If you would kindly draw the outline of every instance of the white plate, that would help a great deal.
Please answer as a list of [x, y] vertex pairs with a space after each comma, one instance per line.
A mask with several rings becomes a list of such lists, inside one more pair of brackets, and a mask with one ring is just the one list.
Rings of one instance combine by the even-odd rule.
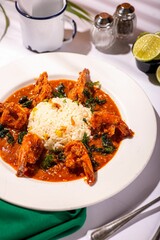
[[101, 82], [103, 89], [111, 96], [118, 106], [122, 116], [128, 125], [135, 133], [134, 139], [125, 139], [120, 146], [119, 150], [111, 161], [104, 167], [98, 171], [98, 176], [96, 184], [91, 187], [85, 183], [83, 179], [69, 182], [52, 183], [40, 181], [28, 178], [20, 178], [16, 177], [15, 172], [10, 166], [6, 164], [0, 158], [0, 197], [5, 200], [11, 203], [28, 208], [43, 210], [65, 210], [74, 209], [91, 205], [106, 199], [116, 194], [130, 184], [143, 170], [150, 158], [153, 151], [156, 139], [157, 127], [154, 111], [147, 97], [138, 85], [128, 76], [113, 66], [86, 56], [76, 54], [64, 53], [48, 53], [29, 57], [6, 66], [0, 69], [1, 83], [1, 88], [0, 101], [4, 101], [7, 96], [17, 89], [32, 82], [34, 78], [38, 77], [43, 71], [47, 71], [50, 78], [59, 78], [64, 77], [70, 79], [72, 78], [77, 79], [79, 72], [86, 68], [90, 70], [92, 80]]

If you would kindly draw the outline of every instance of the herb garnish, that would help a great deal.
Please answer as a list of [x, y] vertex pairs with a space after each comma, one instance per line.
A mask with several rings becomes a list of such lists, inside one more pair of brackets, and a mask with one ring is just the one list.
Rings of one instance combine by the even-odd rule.
[[9, 131], [6, 135], [7, 137], [7, 141], [9, 144], [13, 144], [15, 141], [13, 136]]
[[55, 90], [54, 92], [53, 90], [53, 95], [54, 97], [58, 97], [61, 98], [66, 97], [66, 95], [65, 90], [64, 92], [65, 87], [62, 82], [61, 84], [56, 87]]
[[41, 168], [45, 170], [46, 170], [58, 164], [58, 162], [65, 161], [65, 158], [64, 151], [60, 149], [56, 149], [54, 150], [50, 150], [43, 160], [42, 160], [41, 164]]
[[96, 169], [99, 165], [100, 164], [96, 161], [94, 159], [92, 155], [91, 147], [89, 145], [89, 138], [86, 133], [87, 132], [85, 132], [82, 139], [82, 142], [86, 148], [88, 152], [88, 154], [90, 158], [92, 165], [95, 171]]
[[103, 153], [112, 153], [115, 149], [115, 147], [112, 142], [110, 138], [109, 139], [107, 135], [105, 132], [102, 136], [102, 141], [103, 149], [104, 147]]
[[13, 135], [9, 132], [9, 129], [5, 128], [1, 123], [0, 126], [0, 138], [4, 138], [7, 137], [7, 142], [10, 144], [14, 143], [14, 139]]
[[50, 154], [48, 154], [48, 156], [47, 154], [41, 163], [41, 168], [45, 170], [46, 170], [55, 165], [56, 165], [56, 162], [54, 160], [54, 156]]
[[103, 155], [109, 154], [113, 152], [115, 150], [115, 146], [113, 144], [111, 139], [109, 138], [108, 137], [106, 133], [102, 134], [102, 136], [97, 135], [96, 138], [101, 138], [102, 143], [102, 147], [97, 147], [94, 145], [89, 145], [89, 138], [85, 132], [83, 136], [82, 142], [86, 148], [88, 152], [88, 154], [91, 160], [93, 168], [95, 169], [96, 168], [99, 166], [99, 163], [95, 161], [94, 157], [93, 156], [93, 152], [97, 152]]
[[27, 131], [23, 131], [19, 133], [18, 136], [18, 143], [21, 144], [22, 144], [23, 138], [27, 133]]
[[102, 105], [107, 102], [106, 101], [104, 98], [104, 100], [100, 100], [97, 96], [96, 98], [90, 97], [90, 98], [86, 100], [85, 105], [86, 107], [91, 108], [91, 111], [94, 111], [94, 109], [96, 105], [96, 104], [101, 105]]
[[22, 106], [23, 107], [30, 108], [32, 104], [33, 99], [32, 101], [30, 98], [29, 100], [27, 96], [24, 96], [20, 98], [19, 101], [19, 102]]
[[6, 127], [5, 129], [1, 123], [0, 137], [0, 138], [4, 138], [9, 131]]
[[83, 120], [88, 126], [88, 123], [86, 119], [87, 118], [83, 118]]
[[86, 98], [90, 99], [92, 96], [91, 92], [87, 89], [85, 88], [84, 87], [83, 93]]
[[86, 132], [85, 132], [82, 139], [82, 143], [83, 143], [87, 150], [89, 150], [89, 137], [88, 137]]
[[90, 81], [89, 80], [86, 84], [86, 86], [90, 87], [88, 88], [93, 88], [95, 86], [99, 87], [100, 89], [101, 85], [99, 81], [94, 82]]
[[0, 131], [4, 129], [4, 127], [1, 123], [0, 126]]
[[101, 139], [102, 143], [102, 147], [99, 147], [99, 148], [94, 145], [91, 145], [90, 148], [90, 152], [97, 152], [103, 155], [105, 155], [111, 153], [115, 150], [115, 146], [113, 144], [111, 139], [109, 138], [108, 137], [106, 133], [104, 133], [103, 135], [102, 133]]
[[90, 83], [89, 87], [90, 85], [91, 87], [90, 86], [91, 91], [88, 90], [90, 89], [84, 88], [83, 93], [86, 98], [86, 102], [85, 102], [84, 106], [88, 108], [91, 108], [92, 113], [93, 112], [95, 107], [98, 103], [98, 105], [104, 105], [102, 104], [106, 103], [106, 99], [102, 99], [102, 100], [97, 97], [94, 97], [93, 94], [93, 89], [92, 89], [94, 85], [94, 83], [93, 82], [89, 82], [88, 84]]
[[64, 161], [65, 159], [64, 150], [60, 149], [54, 149], [56, 150], [52, 150], [52, 154], [53, 153], [55, 158], [59, 161]]

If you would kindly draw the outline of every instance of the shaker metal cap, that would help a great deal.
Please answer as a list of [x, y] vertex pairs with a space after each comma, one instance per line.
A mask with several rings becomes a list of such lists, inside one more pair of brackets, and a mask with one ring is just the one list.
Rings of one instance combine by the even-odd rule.
[[123, 3], [119, 5], [118, 5], [116, 10], [119, 15], [122, 16], [134, 13], [135, 9], [133, 6], [128, 3]]
[[96, 27], [98, 27], [105, 28], [105, 27], [113, 22], [113, 17], [109, 14], [105, 12], [101, 12], [103, 13], [100, 13], [95, 16], [94, 23]]

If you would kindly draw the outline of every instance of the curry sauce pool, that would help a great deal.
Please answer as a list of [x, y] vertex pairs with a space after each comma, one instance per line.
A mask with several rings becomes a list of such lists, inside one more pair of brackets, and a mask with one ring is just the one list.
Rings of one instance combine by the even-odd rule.
[[[0, 104], [0, 118], [1, 130], [7, 134], [1, 134], [0, 143], [0, 152], [1, 158], [15, 169], [17, 177], [30, 177], [38, 180], [51, 181], [69, 181], [78, 179], [83, 177], [86, 182], [90, 185], [96, 183], [96, 172], [110, 161], [116, 153], [120, 144], [123, 139], [133, 137], [134, 133], [121, 118], [118, 108], [110, 96], [101, 90], [99, 82], [91, 82], [90, 73], [88, 69], [84, 69], [79, 75], [77, 81], [66, 79], [53, 80], [49, 81], [47, 72], [41, 74], [34, 84], [25, 87], [14, 92], [5, 102]], [[7, 141], [12, 138], [13, 141]]]

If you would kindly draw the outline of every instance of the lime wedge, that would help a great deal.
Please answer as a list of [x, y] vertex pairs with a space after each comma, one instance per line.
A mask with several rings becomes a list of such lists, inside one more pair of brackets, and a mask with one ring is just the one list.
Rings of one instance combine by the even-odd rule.
[[159, 83], [160, 83], [160, 65], [159, 65], [156, 71], [156, 77]]
[[147, 34], [151, 34], [148, 32], [142, 32], [138, 35], [137, 39], [138, 39]]
[[150, 61], [157, 57], [160, 53], [160, 36], [159, 36], [155, 34], [146, 34], [138, 38], [134, 44], [133, 49], [133, 54], [137, 60], [144, 61]]

